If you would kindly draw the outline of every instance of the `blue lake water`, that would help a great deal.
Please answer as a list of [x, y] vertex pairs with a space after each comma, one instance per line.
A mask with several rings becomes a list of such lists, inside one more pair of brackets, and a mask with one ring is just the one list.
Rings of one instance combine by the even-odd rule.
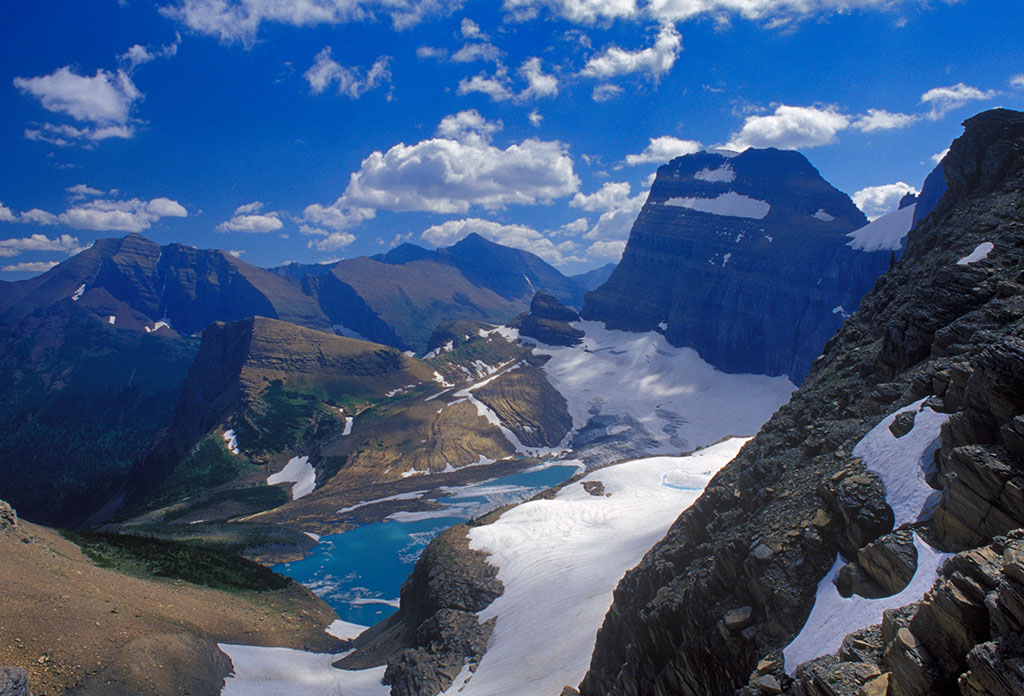
[[389, 616], [397, 610], [400, 587], [426, 545], [444, 529], [478, 516], [504, 505], [526, 499], [540, 491], [563, 482], [579, 470], [575, 465], [555, 465], [543, 469], [531, 470], [477, 484], [451, 489], [449, 495], [435, 500], [445, 508], [427, 513], [400, 513], [393, 519], [361, 526], [342, 534], [324, 536], [310, 555], [300, 561], [278, 565], [273, 569], [306, 585], [323, 598], [345, 621], [370, 626]]

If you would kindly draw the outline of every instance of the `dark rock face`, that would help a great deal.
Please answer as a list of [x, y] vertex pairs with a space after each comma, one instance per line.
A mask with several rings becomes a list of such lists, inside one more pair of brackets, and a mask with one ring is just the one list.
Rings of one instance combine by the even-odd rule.
[[[932, 407], [949, 414], [935, 459], [942, 495], [934, 518], [919, 531], [948, 551], [992, 543], [993, 551], [967, 551], [945, 567], [939, 582], [920, 604], [889, 613], [878, 638], [849, 638], [839, 656], [821, 658], [798, 670], [796, 687], [780, 670], [768, 670], [790, 694], [848, 693], [827, 686], [847, 684], [866, 694], [950, 693], [960, 685], [961, 693], [1016, 693], [1024, 651], [1016, 590], [1004, 590], [1017, 562], [1002, 560], [1003, 572], [991, 569], [1024, 527], [1020, 414], [1024, 412], [1024, 353], [1016, 348], [1024, 329], [1024, 289], [1019, 272], [1024, 260], [1024, 113], [993, 109], [970, 119], [941, 166], [946, 192], [909, 236], [902, 259], [884, 275], [833, 339], [789, 404], [781, 408], [734, 460], [713, 478], [702, 496], [620, 584], [597, 641], [590, 670], [580, 689], [584, 695], [691, 694], [764, 693], [749, 682], [759, 663], [774, 656], [796, 636], [808, 616], [818, 584], [840, 552], [859, 561], [866, 577], [876, 581], [907, 574], [902, 542], [883, 531], [886, 524], [864, 526], [858, 503], [876, 518], [877, 498], [859, 460], [849, 457], [855, 444], [886, 415], [927, 396]], [[720, 622], [728, 610], [751, 606], [751, 625], [732, 632]], [[957, 264], [983, 241], [995, 245], [986, 259], [970, 264]], [[875, 664], [875, 670], [842, 662]]]
[[732, 158], [705, 152], [678, 158], [660, 168], [648, 199], [632, 229], [623, 258], [606, 283], [586, 296], [582, 317], [602, 321], [611, 328], [639, 331], [656, 330], [660, 324], [672, 345], [694, 347], [706, 361], [727, 372], [786, 375], [799, 384], [824, 345], [890, 262], [890, 252], [863, 252], [849, 247], [847, 234], [868, 222], [847, 196], [829, 185], [799, 152], [752, 149]]
[[540, 292], [534, 296], [528, 313], [519, 317], [509, 325], [518, 328], [521, 335], [536, 339], [548, 345], [569, 346], [578, 344], [584, 336], [584, 332], [571, 326], [568, 322], [579, 321], [579, 316], [576, 311], [562, 304], [554, 297], [546, 293]]
[[28, 689], [28, 676], [24, 669], [9, 667], [0, 667], [0, 696], [31, 696]]
[[161, 246], [137, 234], [131, 234], [123, 238], [98, 240], [94, 246], [44, 274], [20, 283], [21, 299], [3, 312], [3, 321], [14, 324], [33, 309], [67, 300], [82, 286], [80, 301], [83, 306], [96, 305], [97, 314], [117, 316], [122, 326], [153, 328], [156, 321], [166, 321], [176, 332], [191, 334], [201, 331], [213, 321], [232, 321], [256, 315], [278, 318], [309, 327], [328, 330], [329, 322], [313, 299], [305, 295], [297, 285], [271, 272], [249, 265], [222, 251], [197, 249], [179, 244]]

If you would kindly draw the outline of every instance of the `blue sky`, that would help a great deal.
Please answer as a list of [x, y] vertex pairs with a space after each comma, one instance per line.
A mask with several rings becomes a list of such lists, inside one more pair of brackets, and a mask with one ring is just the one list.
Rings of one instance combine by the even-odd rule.
[[571, 273], [617, 260], [655, 169], [673, 156], [704, 147], [774, 146], [800, 149], [832, 184], [849, 193], [871, 217], [892, 208], [906, 187], [918, 187], [967, 116], [993, 106], [1024, 108], [1024, 3], [983, 1], [805, 0], [295, 0], [46, 1], [5, 4], [0, 29], [0, 147], [4, 153], [0, 183], [0, 278], [11, 280], [36, 274], [96, 239], [137, 231], [157, 241], [227, 249], [256, 265], [322, 261], [381, 252], [401, 241], [447, 246], [470, 232], [533, 251]]

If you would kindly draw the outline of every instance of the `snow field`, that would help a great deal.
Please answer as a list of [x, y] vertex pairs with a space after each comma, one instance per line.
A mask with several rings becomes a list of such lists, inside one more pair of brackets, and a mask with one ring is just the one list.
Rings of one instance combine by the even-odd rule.
[[785, 377], [723, 373], [704, 361], [694, 349], [673, 346], [658, 332], [638, 333], [609, 330], [600, 322], [582, 321], [573, 323], [574, 327], [585, 331], [581, 345], [568, 347], [538, 345], [535, 353], [552, 356], [543, 368], [552, 386], [566, 398], [574, 429], [578, 431], [596, 414], [629, 416], [640, 422], [662, 446], [652, 454], [668, 454], [708, 445], [726, 437], [754, 434], [776, 409], [788, 401], [795, 386]]
[[331, 664], [343, 656], [339, 654], [322, 654], [282, 648], [219, 644], [220, 649], [232, 660], [233, 674], [226, 678], [222, 696], [347, 696], [388, 696], [391, 688], [380, 683], [386, 666], [360, 671], [346, 671], [333, 668]]
[[[528, 502], [511, 509], [493, 523], [470, 531], [470, 547], [488, 552], [506, 591], [479, 615], [482, 622], [497, 617], [487, 651], [474, 674], [464, 670], [446, 695], [472, 696], [558, 694], [565, 685], [578, 685], [588, 668], [596, 634], [613, 599], [613, 591], [618, 582], [666, 532], [678, 515], [696, 500], [711, 477], [736, 455], [747, 439], [732, 438], [686, 457], [656, 457], [631, 461], [594, 471], [586, 478], [563, 488], [554, 499]], [[582, 481], [600, 481], [609, 495], [593, 496], [584, 490]], [[666, 484], [685, 481], [686, 487]]]
[[847, 234], [852, 239], [847, 244], [854, 249], [865, 251], [890, 250], [895, 251], [901, 249], [902, 241], [913, 225], [914, 213], [917, 203], [879, 217], [867, 225]]
[[681, 207], [722, 216], [762, 219], [766, 217], [770, 211], [771, 206], [768, 202], [752, 198], [734, 191], [729, 191], [713, 198], [693, 197], [673, 197], [665, 201], [665, 205]]
[[291, 489], [292, 499], [296, 500], [312, 492], [315, 487], [315, 470], [308, 462], [308, 456], [293, 457], [280, 472], [270, 475], [267, 479], [268, 485], [275, 485], [281, 483], [294, 483]]

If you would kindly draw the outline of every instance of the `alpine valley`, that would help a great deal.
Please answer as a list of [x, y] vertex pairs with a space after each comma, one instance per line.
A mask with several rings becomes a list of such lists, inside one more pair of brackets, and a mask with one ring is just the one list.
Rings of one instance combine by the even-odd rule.
[[401, 696], [670, 696], [791, 694], [795, 696], [999, 696], [1024, 693], [1024, 114], [998, 108], [973, 116], [914, 196], [872, 221], [795, 149], [707, 150], [677, 157], [659, 167], [618, 264], [569, 277], [537, 256], [470, 233], [452, 246], [428, 249], [406, 242], [381, 255], [263, 269], [223, 251], [156, 243], [137, 233], [101, 240], [36, 277], [0, 286], [0, 660], [0, 694], [165, 694]]

